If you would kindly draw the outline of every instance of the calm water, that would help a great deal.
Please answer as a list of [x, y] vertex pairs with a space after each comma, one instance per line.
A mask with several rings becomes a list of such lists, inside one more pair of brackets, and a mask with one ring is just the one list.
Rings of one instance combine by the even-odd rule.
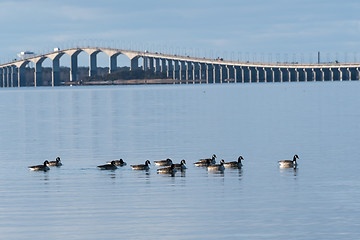
[[[360, 82], [251, 84], [90, 87], [0, 89], [0, 239], [360, 239], [360, 159], [359, 155], [360, 131]], [[128, 165], [169, 158], [175, 161], [186, 160], [188, 168], [185, 173], [178, 172], [174, 177], [157, 174], [154, 164], [148, 173], [133, 171]], [[195, 168], [192, 163], [200, 158], [209, 157], [214, 153], [226, 161], [236, 160], [239, 155], [244, 156], [243, 169], [226, 169], [223, 174], [208, 172], [205, 168]], [[45, 159], [54, 160], [59, 155], [64, 165], [46, 172], [30, 172], [27, 166], [42, 163]], [[128, 166], [112, 171], [99, 171], [96, 166], [121, 157], [127, 162]], [[295, 153], [300, 156], [298, 169], [279, 170], [277, 161], [291, 158]]]

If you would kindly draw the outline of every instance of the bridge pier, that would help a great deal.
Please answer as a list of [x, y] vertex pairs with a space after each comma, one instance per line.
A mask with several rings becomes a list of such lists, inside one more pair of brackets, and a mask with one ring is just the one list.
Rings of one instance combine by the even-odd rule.
[[3, 68], [0, 68], [0, 87], [3, 87]]
[[160, 60], [159, 58], [154, 58], [155, 62], [154, 72], [160, 72], [161, 71]]
[[168, 67], [166, 63], [166, 59], [162, 58], [161, 59], [161, 70], [159, 70], [163, 73], [167, 73], [168, 71]]
[[179, 60], [174, 60], [173, 63], [174, 61], [173, 74], [173, 79], [177, 79], [180, 80], [180, 65]]
[[114, 54], [110, 56], [109, 57], [109, 74], [114, 73], [117, 69], [117, 56], [120, 54]]
[[34, 87], [41, 86], [43, 85], [42, 76], [42, 68], [41, 64], [42, 64], [39, 60], [35, 65], [34, 83]]
[[52, 87], [56, 86], [60, 86], [60, 63], [59, 58], [55, 58], [53, 61], [52, 74]]
[[313, 81], [322, 81], [322, 76], [321, 72], [319, 68], [314, 68], [312, 69], [313, 75]]
[[143, 71], [147, 71], [148, 69], [148, 58], [144, 56], [143, 57]]
[[138, 61], [139, 57], [132, 57], [134, 58], [130, 59], [130, 69], [131, 71], [135, 70], [139, 68], [138, 63]]
[[7, 67], [4, 67], [3, 70], [3, 81], [1, 82], [3, 82], [2, 86], [5, 87], [7, 87], [7, 83], [8, 79], [7, 81], [8, 76], [7, 71]]
[[26, 86], [26, 72], [25, 74], [26, 69], [25, 68], [27, 64], [23, 64], [18, 67], [18, 87]]
[[89, 77], [92, 77], [96, 75], [97, 73], [97, 52], [93, 52], [92, 54], [91, 52], [89, 59], [90, 59], [89, 66]]
[[11, 66], [11, 87], [14, 87], [15, 85], [16, 80], [17, 82], [17, 70], [16, 66]]
[[173, 61], [169, 59], [168, 61], [167, 59], [167, 77], [170, 78], [175, 79], [173, 63]]

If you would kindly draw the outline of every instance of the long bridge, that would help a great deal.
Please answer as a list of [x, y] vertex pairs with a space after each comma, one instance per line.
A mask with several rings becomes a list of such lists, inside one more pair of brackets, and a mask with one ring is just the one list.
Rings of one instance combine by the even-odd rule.
[[109, 58], [109, 73], [114, 73], [117, 69], [117, 57], [122, 54], [128, 57], [130, 62], [130, 70], [142, 68], [145, 71], [161, 72], [166, 74], [167, 78], [176, 80], [181, 83], [222, 83], [229, 82], [242, 83], [265, 82], [286, 82], [319, 81], [343, 81], [360, 80], [360, 63], [340, 63], [336, 62], [332, 63], [303, 64], [295, 63], [261, 63], [230, 61], [220, 58], [214, 59], [165, 54], [154, 52], [92, 47], [78, 47], [61, 50], [57, 49], [48, 53], [0, 64], [0, 87], [19, 87], [26, 86], [26, 76], [25, 72], [30, 62], [34, 64], [34, 78], [33, 86], [43, 86], [43, 62], [47, 59], [52, 60], [51, 73], [51, 86], [60, 86], [62, 82], [60, 78], [60, 58], [66, 54], [70, 56], [69, 77], [70, 82], [74, 82], [79, 80], [78, 67], [78, 55], [82, 52], [86, 52], [89, 56], [89, 77], [96, 76], [98, 71], [97, 62], [97, 54], [101, 52], [105, 53]]

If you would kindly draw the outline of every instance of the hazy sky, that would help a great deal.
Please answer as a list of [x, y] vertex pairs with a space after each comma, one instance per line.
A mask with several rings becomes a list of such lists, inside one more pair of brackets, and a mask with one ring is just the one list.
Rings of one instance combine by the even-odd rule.
[[0, 61], [11, 59], [19, 52], [26, 50], [45, 52], [56, 47], [64, 48], [77, 45], [106, 45], [113, 47], [151, 50], [201, 56], [232, 56], [251, 57], [276, 58], [278, 55], [292, 57], [318, 52], [344, 54], [351, 56], [360, 51], [360, 0], [215, 0], [184, 0], [180, 1], [162, 0], [104, 0], [100, 1], [82, 0], [0, 0], [0, 20], [1, 24], [0, 51]]

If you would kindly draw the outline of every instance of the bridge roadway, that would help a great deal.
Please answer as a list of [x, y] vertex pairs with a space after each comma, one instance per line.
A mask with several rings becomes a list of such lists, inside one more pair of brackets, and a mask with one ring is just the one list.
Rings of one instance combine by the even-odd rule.
[[70, 81], [78, 81], [78, 55], [82, 52], [86, 52], [89, 56], [89, 76], [93, 76], [97, 74], [97, 54], [101, 52], [105, 53], [109, 58], [109, 74], [117, 70], [117, 57], [122, 54], [128, 57], [130, 61], [130, 70], [138, 69], [140, 59], [142, 63], [141, 69], [148, 71], [161, 72], [166, 73], [168, 78], [179, 80], [182, 83], [216, 83], [233, 82], [237, 83], [268, 82], [289, 82], [312, 81], [327, 81], [360, 80], [360, 63], [333, 63], [309, 64], [287, 63], [257, 63], [228, 61], [220, 59], [213, 59], [155, 53], [144, 51], [137, 51], [107, 48], [86, 47], [84, 48], [74, 48], [56, 51], [19, 60], [15, 60], [11, 62], [0, 65], [0, 87], [18, 87], [25, 86], [26, 81], [25, 70], [26, 67], [31, 61], [34, 65], [34, 87], [43, 85], [42, 63], [48, 58], [52, 60], [52, 77], [51, 86], [58, 86], [61, 84], [60, 73], [60, 59], [65, 54], [70, 55]]

